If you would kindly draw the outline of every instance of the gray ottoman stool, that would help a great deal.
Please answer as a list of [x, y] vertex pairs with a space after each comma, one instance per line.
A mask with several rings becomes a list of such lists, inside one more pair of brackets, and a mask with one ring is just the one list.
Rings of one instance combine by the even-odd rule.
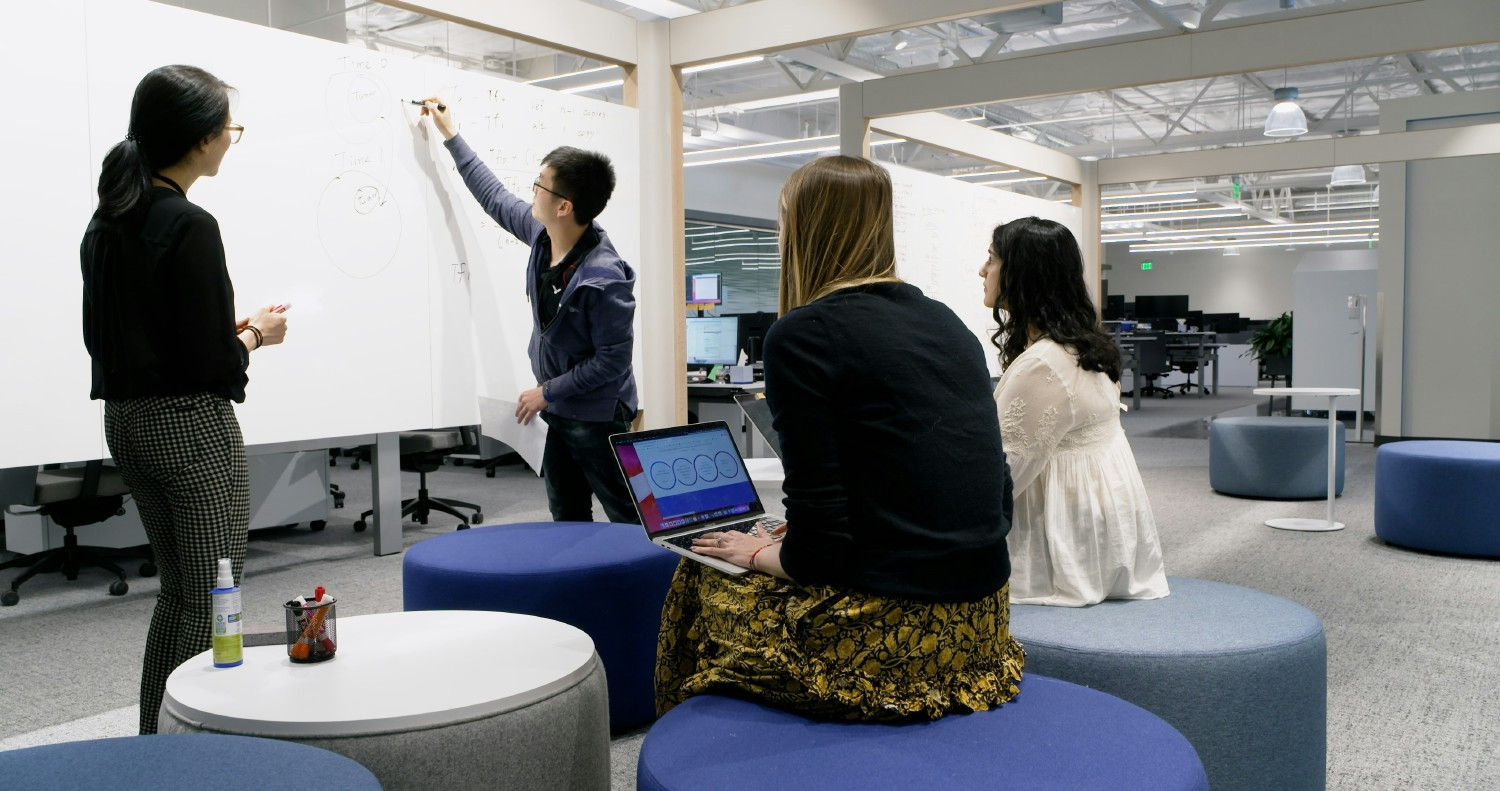
[[[608, 791], [610, 784], [607, 688], [603, 668], [586, 633], [565, 624], [526, 615], [490, 612], [437, 611], [390, 613], [341, 618], [336, 623], [337, 655], [319, 664], [291, 664], [284, 645], [245, 648], [243, 666], [213, 669], [210, 651], [190, 659], [170, 674], [158, 724], [162, 733], [214, 733], [275, 738], [310, 745], [351, 758], [369, 769], [386, 789], [590, 789]], [[304, 777], [306, 786], [318, 788], [317, 777]]]
[[[1209, 431], [1210, 447], [1209, 470], [1211, 487], [1219, 493], [1247, 497], [1273, 499], [1321, 499], [1327, 496], [1328, 421], [1322, 419], [1289, 417], [1229, 417], [1212, 420]], [[1343, 493], [1345, 473], [1345, 440], [1343, 432], [1338, 432], [1335, 494]]]
[[1084, 609], [1014, 604], [1011, 614], [1011, 633], [1026, 647], [1026, 671], [1069, 681], [1113, 694], [1153, 712], [1178, 729], [1197, 750], [1214, 791], [1294, 791], [1326, 788], [1327, 645], [1319, 618], [1309, 610], [1289, 600], [1247, 588], [1193, 578], [1172, 577], [1169, 597], [1145, 601], [1107, 601]]

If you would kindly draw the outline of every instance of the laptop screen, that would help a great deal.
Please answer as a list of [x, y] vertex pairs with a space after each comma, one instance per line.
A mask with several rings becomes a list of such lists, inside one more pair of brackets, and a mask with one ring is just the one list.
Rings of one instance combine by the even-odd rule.
[[673, 428], [617, 435], [610, 438], [618, 463], [630, 486], [643, 524], [651, 534], [702, 524], [740, 515], [748, 517], [763, 513], [762, 505], [725, 423], [711, 422]]

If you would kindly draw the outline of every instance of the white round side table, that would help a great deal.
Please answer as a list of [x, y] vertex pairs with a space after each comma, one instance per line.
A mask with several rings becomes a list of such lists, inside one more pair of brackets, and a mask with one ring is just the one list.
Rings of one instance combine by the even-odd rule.
[[1265, 525], [1278, 529], [1314, 532], [1342, 530], [1345, 525], [1334, 520], [1335, 476], [1337, 457], [1337, 431], [1340, 426], [1337, 420], [1334, 402], [1338, 396], [1358, 396], [1361, 390], [1354, 388], [1289, 387], [1285, 388], [1254, 388], [1254, 395], [1328, 397], [1329, 437], [1327, 471], [1327, 515], [1325, 520], [1295, 517], [1266, 520]]

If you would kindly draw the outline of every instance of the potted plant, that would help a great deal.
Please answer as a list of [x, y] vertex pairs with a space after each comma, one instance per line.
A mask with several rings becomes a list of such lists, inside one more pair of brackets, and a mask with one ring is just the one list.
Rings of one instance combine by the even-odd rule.
[[1292, 312], [1288, 311], [1275, 318], [1251, 337], [1249, 354], [1253, 354], [1261, 362], [1266, 376], [1273, 378], [1286, 377], [1290, 384], [1293, 335], [1293, 321]]

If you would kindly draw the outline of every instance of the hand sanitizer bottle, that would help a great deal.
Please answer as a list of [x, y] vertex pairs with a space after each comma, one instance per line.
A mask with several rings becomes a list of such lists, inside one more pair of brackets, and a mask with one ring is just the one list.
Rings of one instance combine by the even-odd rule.
[[218, 570], [216, 586], [211, 592], [213, 611], [212, 640], [213, 666], [223, 668], [239, 666], [243, 660], [242, 625], [241, 618], [242, 612], [240, 588], [234, 585], [230, 558], [218, 559]]

